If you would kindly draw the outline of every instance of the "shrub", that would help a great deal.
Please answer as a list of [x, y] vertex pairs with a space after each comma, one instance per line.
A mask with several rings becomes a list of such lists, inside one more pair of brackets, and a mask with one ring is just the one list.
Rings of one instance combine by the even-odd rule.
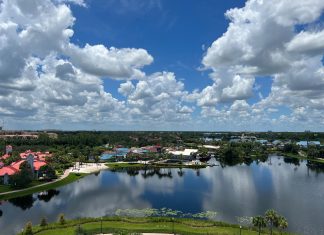
[[32, 223], [30, 222], [28, 222], [25, 227], [24, 234], [25, 235], [33, 235], [32, 227]]
[[44, 216], [41, 220], [40, 225], [42, 227], [44, 227], [48, 225], [47, 221], [45, 217]]
[[62, 225], [64, 225], [66, 222], [64, 215], [65, 214], [60, 214], [59, 217], [59, 223]]

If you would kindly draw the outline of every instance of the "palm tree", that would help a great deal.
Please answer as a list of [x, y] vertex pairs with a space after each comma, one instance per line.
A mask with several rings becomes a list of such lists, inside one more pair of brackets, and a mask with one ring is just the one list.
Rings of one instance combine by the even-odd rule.
[[100, 158], [97, 154], [94, 158], [95, 164], [96, 162], [97, 166], [100, 160]]
[[288, 227], [288, 223], [285, 217], [281, 216], [280, 216], [278, 220], [279, 222], [278, 221], [278, 226], [282, 234], [282, 230], [286, 229]]
[[253, 216], [252, 222], [253, 226], [258, 227], [258, 231], [259, 235], [260, 235], [261, 231], [261, 228], [266, 227], [266, 221], [264, 217], [262, 216], [255, 216], [254, 218]]
[[267, 210], [265, 214], [265, 218], [268, 223], [270, 224], [270, 228], [271, 234], [272, 235], [273, 231], [273, 227], [275, 223], [276, 224], [278, 220], [278, 216], [279, 217], [276, 211], [272, 209], [271, 210]]

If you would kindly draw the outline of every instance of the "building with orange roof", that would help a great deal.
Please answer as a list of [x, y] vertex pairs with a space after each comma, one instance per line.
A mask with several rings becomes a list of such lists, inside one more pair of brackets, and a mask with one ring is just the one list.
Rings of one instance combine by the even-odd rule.
[[5, 160], [9, 158], [11, 156], [8, 154], [6, 154], [1, 157], [0, 158], [1, 160]]
[[[8, 184], [9, 182], [9, 178], [10, 176], [15, 174], [20, 171], [20, 167], [22, 163], [26, 161], [31, 167], [34, 177], [37, 178], [39, 177], [39, 171], [41, 167], [47, 165], [46, 160], [47, 157], [51, 157], [53, 155], [48, 152], [43, 153], [41, 152], [34, 152], [30, 150], [28, 150], [23, 153], [20, 153], [21, 160], [14, 162], [9, 166], [4, 166], [3, 162], [1, 160], [0, 169], [0, 182], [2, 181], [3, 184]], [[0, 160], [8, 159], [7, 158], [11, 156], [7, 154], [3, 156], [2, 156]]]
[[16, 174], [19, 170], [18, 170], [15, 168], [11, 166], [7, 166], [0, 168], [0, 176], [2, 179], [2, 183], [6, 185], [7, 184], [9, 183], [9, 176]]

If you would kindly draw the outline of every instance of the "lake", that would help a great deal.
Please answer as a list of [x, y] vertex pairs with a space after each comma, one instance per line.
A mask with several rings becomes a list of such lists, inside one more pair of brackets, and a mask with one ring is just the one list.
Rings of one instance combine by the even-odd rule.
[[129, 172], [119, 172], [103, 171], [97, 175], [90, 175], [78, 181], [43, 194], [38, 193], [24, 197], [1, 202], [0, 207], [2, 214], [0, 221], [1, 234], [10, 235], [19, 231], [28, 220], [37, 225], [43, 215], [50, 221], [55, 221], [59, 213], [64, 213], [67, 218], [88, 217], [99, 217], [112, 214], [118, 209], [138, 208], [137, 209], [166, 207], [188, 213], [197, 213], [203, 211], [218, 211], [218, 220], [237, 223], [237, 216], [251, 216], [262, 214], [269, 208], [274, 208], [288, 219], [290, 231], [297, 232], [301, 234], [313, 234], [319, 235], [324, 234], [324, 173], [309, 169], [304, 162], [287, 163], [282, 158], [274, 156], [264, 162], [222, 167], [218, 166], [198, 170], [188, 169], [162, 169], [158, 172], [149, 171]]

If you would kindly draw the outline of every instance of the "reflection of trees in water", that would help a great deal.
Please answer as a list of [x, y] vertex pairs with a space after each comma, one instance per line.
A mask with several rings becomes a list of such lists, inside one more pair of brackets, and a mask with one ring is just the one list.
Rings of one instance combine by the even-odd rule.
[[38, 199], [43, 201], [48, 202], [55, 196], [59, 195], [60, 191], [53, 189], [46, 191], [41, 193], [37, 195]]
[[[266, 155], [260, 155], [256, 160], [249, 156], [243, 157], [228, 156], [226, 157], [215, 157], [215, 159], [219, 162], [221, 167], [223, 168], [227, 166], [235, 166], [243, 163], [249, 166], [250, 165], [254, 162], [257, 164], [258, 164], [261, 162], [265, 162], [268, 160], [268, 156]], [[270, 160], [270, 166], [271, 164], [271, 158], [269, 158]]]
[[179, 168], [178, 173], [177, 171], [178, 175], [178, 176], [182, 177], [184, 174], [185, 173], [182, 168]]
[[294, 158], [284, 157], [283, 159], [285, 163], [292, 164], [296, 166], [299, 166], [300, 164], [300, 160], [296, 158]]
[[1, 211], [0, 209], [0, 217], [2, 217], [3, 213], [2, 209]]
[[243, 159], [241, 158], [221, 158], [217, 159], [219, 162], [221, 167], [223, 168], [227, 166], [234, 166], [238, 164], [242, 164], [243, 163]]
[[139, 174], [139, 170], [130, 168], [131, 169], [127, 169], [126, 171], [129, 176], [135, 176]]
[[8, 200], [10, 203], [17, 207], [19, 207], [23, 210], [25, 210], [31, 208], [33, 205], [34, 201], [36, 201], [36, 199], [34, 199], [32, 195], [28, 195], [26, 196], [10, 199]]
[[163, 169], [159, 168], [153, 168], [151, 169], [146, 169], [141, 173], [143, 174], [141, 174], [143, 178], [147, 178], [152, 177], [156, 175], [160, 178], [165, 178], [163, 177], [169, 178], [173, 178], [171, 169], [161, 168]]
[[309, 170], [310, 170], [316, 173], [324, 173], [324, 163], [322, 163], [310, 161], [307, 160], [307, 164], [306, 164]]
[[252, 158], [244, 157], [243, 160], [244, 163], [249, 166], [250, 165], [253, 163], [253, 159]]

